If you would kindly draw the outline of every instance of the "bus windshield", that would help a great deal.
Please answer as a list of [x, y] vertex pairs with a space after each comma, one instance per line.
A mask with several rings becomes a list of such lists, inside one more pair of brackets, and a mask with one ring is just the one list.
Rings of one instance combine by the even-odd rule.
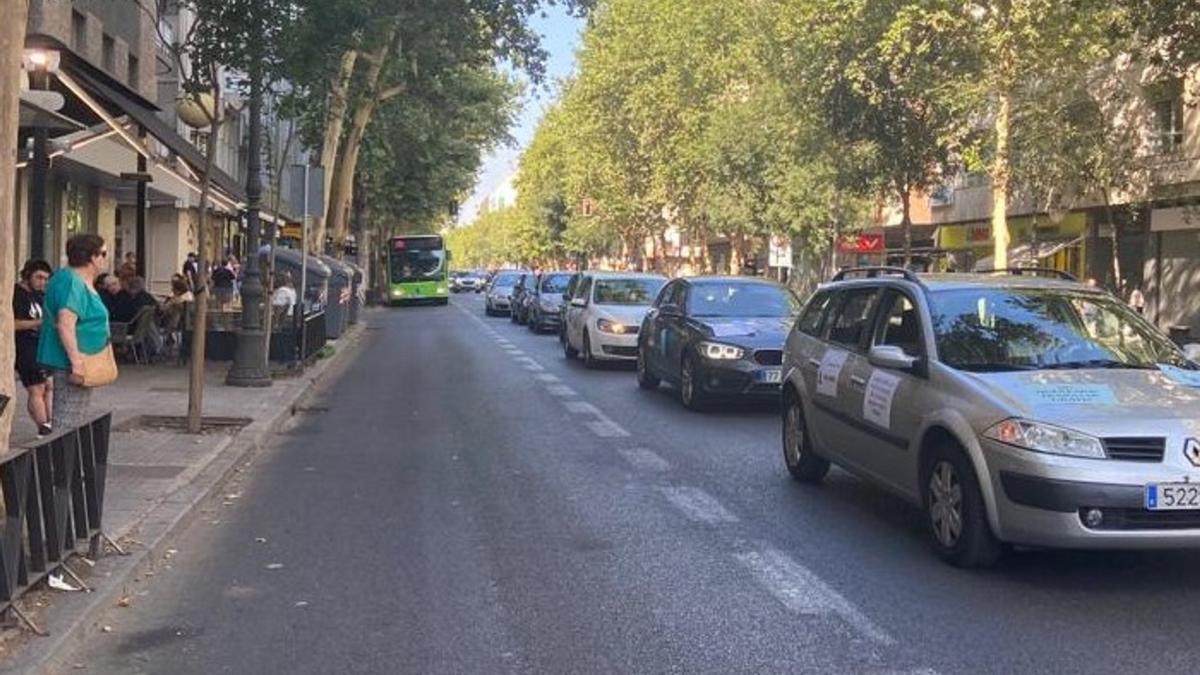
[[422, 238], [393, 240], [390, 257], [390, 277], [392, 283], [416, 282], [440, 279], [445, 276], [445, 251], [442, 247], [440, 236]]

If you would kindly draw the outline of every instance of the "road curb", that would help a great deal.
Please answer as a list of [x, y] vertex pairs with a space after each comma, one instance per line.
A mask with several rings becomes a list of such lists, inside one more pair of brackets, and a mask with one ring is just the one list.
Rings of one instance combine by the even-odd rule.
[[0, 663], [0, 671], [19, 673], [56, 673], [72, 669], [67, 659], [94, 633], [102, 616], [113, 607], [134, 579], [153, 569], [163, 559], [177, 535], [197, 519], [200, 505], [209, 500], [255, 452], [265, 447], [292, 416], [301, 402], [351, 360], [346, 357], [360, 352], [366, 331], [365, 322], [361, 321], [339, 340], [334, 355], [310, 368], [302, 375], [308, 380], [266, 423], [252, 431], [248, 429], [228, 438], [207, 463], [197, 471], [190, 481], [177, 487], [123, 533], [111, 533], [116, 539], [136, 530], [142, 543], [126, 556], [108, 555], [97, 562], [88, 579], [93, 588], [90, 593], [57, 594], [55, 607], [48, 612], [42, 627], [51, 633], [46, 637], [34, 637], [17, 649], [8, 663]]

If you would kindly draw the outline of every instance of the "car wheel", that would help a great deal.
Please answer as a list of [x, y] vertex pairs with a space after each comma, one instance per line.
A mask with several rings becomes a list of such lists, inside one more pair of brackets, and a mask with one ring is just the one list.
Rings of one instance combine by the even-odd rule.
[[706, 402], [704, 395], [697, 380], [696, 368], [692, 357], [688, 356], [682, 362], [680, 377], [680, 398], [683, 405], [688, 409], [694, 411], [700, 411], [704, 410]]
[[659, 387], [661, 380], [650, 371], [646, 358], [643, 345], [639, 345], [636, 364], [637, 380], [639, 387], [646, 390], [653, 390]]
[[574, 359], [578, 353], [571, 345], [569, 338], [564, 335], [562, 342], [565, 359], [569, 360]]
[[588, 332], [585, 330], [583, 334], [583, 338], [581, 350], [583, 361], [585, 368], [592, 369], [596, 368], [598, 365], [597, 361], [594, 356], [590, 342], [590, 338]]
[[490, 317], [495, 316], [495, 312], [490, 304], [485, 304], [485, 316]]
[[946, 446], [934, 449], [922, 472], [923, 495], [931, 543], [936, 553], [947, 562], [960, 567], [988, 567], [996, 562], [1004, 548], [991, 530], [981, 492], [972, 466], [964, 453], [958, 447]]
[[801, 482], [820, 483], [827, 474], [831, 465], [829, 461], [817, 455], [812, 445], [805, 421], [801, 399], [793, 393], [786, 396], [783, 420], [782, 440], [785, 464], [792, 477]]
[[540, 332], [541, 319], [539, 313], [534, 313], [527, 319], [527, 325], [530, 332], [536, 334]]

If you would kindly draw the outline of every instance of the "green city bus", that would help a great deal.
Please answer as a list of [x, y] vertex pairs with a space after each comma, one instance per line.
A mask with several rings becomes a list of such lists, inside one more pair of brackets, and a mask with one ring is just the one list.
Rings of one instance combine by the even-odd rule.
[[388, 261], [389, 302], [394, 305], [407, 302], [432, 301], [438, 304], [447, 304], [449, 300], [449, 252], [444, 249], [443, 237], [436, 235], [406, 235], [389, 238], [387, 251]]

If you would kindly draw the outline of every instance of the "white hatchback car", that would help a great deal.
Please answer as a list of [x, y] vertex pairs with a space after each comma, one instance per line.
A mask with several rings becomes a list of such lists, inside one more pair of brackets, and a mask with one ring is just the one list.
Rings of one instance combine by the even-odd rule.
[[657, 295], [668, 280], [663, 276], [650, 274], [610, 272], [585, 272], [574, 286], [574, 293], [566, 299], [564, 327], [562, 337], [564, 353], [568, 359], [580, 356], [586, 367], [593, 367], [600, 361], [635, 361], [637, 356], [637, 335], [643, 319]]

